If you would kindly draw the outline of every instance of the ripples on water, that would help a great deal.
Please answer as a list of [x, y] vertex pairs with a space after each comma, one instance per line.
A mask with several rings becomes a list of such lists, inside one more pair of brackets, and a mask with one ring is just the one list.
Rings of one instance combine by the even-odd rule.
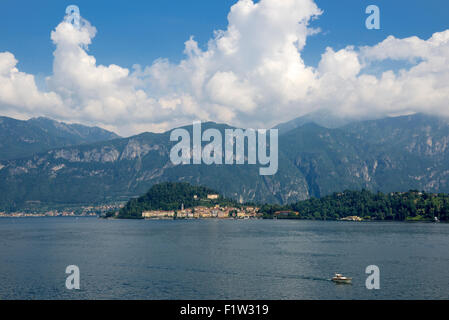
[[[230, 221], [210, 220], [156, 221], [117, 221], [92, 218], [62, 218], [0, 218], [0, 299], [306, 299], [449, 299], [449, 291], [449, 224], [403, 223], [369, 223], [263, 220]], [[372, 264], [379, 265], [381, 272], [381, 290], [367, 290], [365, 286], [365, 267]], [[79, 266], [81, 273], [81, 290], [65, 290], [65, 267], [73, 264]], [[336, 285], [329, 280], [336, 271], [353, 277], [353, 285]]]

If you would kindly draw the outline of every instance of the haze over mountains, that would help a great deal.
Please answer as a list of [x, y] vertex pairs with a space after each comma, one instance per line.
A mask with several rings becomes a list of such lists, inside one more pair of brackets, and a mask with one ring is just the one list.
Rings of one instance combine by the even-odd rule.
[[[447, 121], [426, 115], [415, 115], [352, 123], [336, 128], [326, 128], [312, 122], [297, 120], [296, 125], [284, 126], [279, 137], [279, 170], [275, 176], [259, 176], [259, 165], [190, 165], [174, 166], [169, 159], [170, 148], [176, 143], [169, 141], [170, 133], [145, 133], [127, 138], [118, 138], [114, 133], [68, 126], [78, 133], [66, 137], [72, 146], [50, 145], [55, 141], [42, 139], [42, 131], [37, 131], [35, 141], [45, 141], [41, 146], [53, 149], [40, 152], [33, 149], [21, 150], [18, 145], [14, 153], [24, 155], [27, 151], [33, 154], [17, 159], [12, 159], [7, 146], [0, 150], [0, 165], [0, 209], [11, 210], [24, 207], [30, 204], [88, 204], [122, 200], [143, 194], [155, 183], [170, 181], [182, 181], [210, 187], [229, 197], [242, 201], [288, 203], [313, 197], [320, 197], [336, 191], [366, 189], [387, 192], [415, 189], [433, 192], [449, 192], [449, 126]], [[21, 141], [15, 134], [15, 130], [1, 129], [0, 136], [3, 142], [6, 133], [10, 141]], [[46, 129], [46, 134], [60, 144], [62, 132]], [[213, 127], [222, 131], [230, 126], [210, 122], [203, 124], [203, 129]], [[75, 145], [75, 137], [81, 140], [82, 145]], [[2, 118], [1, 127], [5, 122], [14, 120]], [[184, 128], [191, 130], [191, 126]]]
[[0, 160], [13, 159], [31, 155], [35, 153], [46, 151], [50, 149], [55, 148], [109, 140], [120, 137], [116, 134], [97, 127], [90, 127], [78, 124], [68, 124], [43, 117], [35, 118], [25, 121], [0, 116]]

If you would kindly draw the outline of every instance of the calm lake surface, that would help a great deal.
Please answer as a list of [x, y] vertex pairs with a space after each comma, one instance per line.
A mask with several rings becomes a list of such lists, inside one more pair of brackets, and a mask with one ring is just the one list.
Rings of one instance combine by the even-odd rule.
[[[162, 221], [101, 220], [96, 218], [0, 218], [0, 299], [449, 299], [449, 224], [413, 223], [368, 223], [266, 220], [223, 221], [214, 220]], [[67, 265], [76, 265], [80, 268], [81, 290], [66, 290], [65, 285]], [[380, 267], [380, 290], [367, 290], [365, 268], [373, 264]], [[353, 285], [337, 285], [329, 280], [335, 271], [353, 277]]]

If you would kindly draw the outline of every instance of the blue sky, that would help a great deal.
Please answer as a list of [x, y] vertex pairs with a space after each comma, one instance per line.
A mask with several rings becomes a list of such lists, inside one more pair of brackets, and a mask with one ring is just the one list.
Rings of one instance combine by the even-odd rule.
[[[226, 28], [229, 9], [236, 0], [191, 0], [169, 1], [165, 0], [137, 1], [128, 1], [80, 0], [76, 1], [54, 0], [25, 1], [21, 0], [2, 0], [0, 4], [0, 51], [11, 51], [19, 61], [19, 70], [37, 75], [46, 75], [51, 73], [54, 47], [50, 39], [50, 33], [62, 19], [69, 4], [75, 4], [80, 7], [81, 15], [91, 22], [99, 31], [88, 51], [95, 56], [99, 64], [109, 65], [113, 63], [130, 68], [133, 64], [150, 65], [156, 58], [164, 57], [177, 62], [183, 57], [184, 43], [192, 34], [203, 48], [213, 35], [214, 30]], [[326, 47], [330, 46], [337, 50], [349, 45], [372, 45], [381, 41], [390, 34], [400, 38], [414, 35], [426, 39], [435, 32], [447, 29], [449, 22], [449, 1], [443, 0], [368, 0], [315, 0], [324, 13], [320, 18], [313, 22], [312, 26], [321, 28], [322, 33], [309, 38], [307, 45], [302, 55], [307, 64], [315, 65], [319, 60]], [[381, 10], [381, 31], [367, 30], [364, 26], [366, 16], [365, 9], [370, 4], [377, 4]]]

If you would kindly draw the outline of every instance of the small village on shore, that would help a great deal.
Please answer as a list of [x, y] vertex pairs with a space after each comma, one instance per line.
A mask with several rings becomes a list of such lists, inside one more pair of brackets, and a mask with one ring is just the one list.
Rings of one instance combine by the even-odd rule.
[[[158, 210], [142, 211], [142, 218], [147, 219], [202, 219], [207, 218], [230, 219], [250, 219], [261, 218], [262, 214], [258, 212], [260, 207], [252, 206], [241, 206], [239, 207], [217, 204], [213, 206], [201, 206], [201, 205], [185, 209], [182, 203], [180, 210]], [[207, 200], [215, 200], [219, 199], [219, 194], [207, 194]]]
[[0, 217], [13, 217], [17, 218], [26, 217], [96, 217], [104, 215], [107, 212], [113, 210], [118, 210], [125, 205], [122, 203], [114, 203], [112, 204], [104, 204], [85, 206], [70, 206], [57, 208], [37, 208], [17, 210], [10, 212], [6, 212], [0, 211]]
[[160, 210], [146, 211], [142, 212], [142, 217], [145, 219], [201, 219], [208, 218], [229, 219], [233, 218], [242, 219], [248, 219], [261, 218], [262, 214], [257, 212], [259, 208], [255, 207], [243, 207], [245, 208], [227, 207], [228, 206], [222, 207], [217, 205], [213, 207], [209, 207], [201, 206], [179, 210], [173, 211], [164, 211]]

